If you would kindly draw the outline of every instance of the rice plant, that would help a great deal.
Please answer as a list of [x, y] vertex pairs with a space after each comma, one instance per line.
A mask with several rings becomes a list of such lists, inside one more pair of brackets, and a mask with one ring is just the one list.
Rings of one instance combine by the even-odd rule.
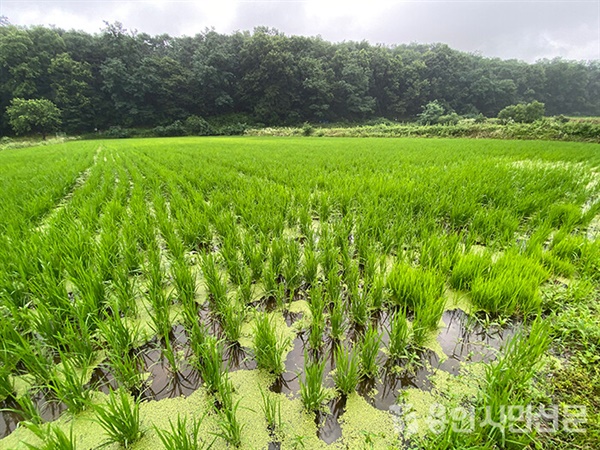
[[338, 344], [335, 349], [334, 357], [335, 359], [335, 370], [333, 377], [337, 390], [343, 395], [348, 395], [355, 391], [357, 385], [360, 379], [360, 363], [358, 354], [353, 351], [345, 349], [343, 345]]
[[282, 429], [283, 423], [281, 413], [281, 401], [279, 397], [274, 394], [267, 392], [266, 393], [260, 388], [261, 397], [262, 401], [261, 405], [261, 409], [265, 418], [269, 432], [273, 434]]
[[330, 325], [330, 335], [332, 340], [336, 341], [340, 341], [344, 335], [347, 327], [346, 325], [344, 308], [341, 299], [338, 297], [336, 301], [333, 302], [329, 319]]
[[44, 425], [27, 422], [25, 424], [26, 428], [32, 432], [43, 442], [39, 445], [34, 445], [27, 443], [24, 445], [31, 450], [76, 450], [77, 448], [75, 439], [73, 435], [73, 430], [71, 427], [68, 435], [57, 426], [50, 424]]
[[526, 257], [512, 251], [507, 253], [492, 266], [489, 277], [478, 277], [473, 282], [471, 290], [472, 300], [475, 306], [492, 314], [515, 315], [513, 314], [526, 315], [539, 311], [541, 304], [541, 298], [539, 292], [539, 286], [548, 276], [545, 270], [538, 264]]
[[470, 290], [472, 284], [475, 279], [483, 277], [486, 272], [488, 272], [492, 265], [492, 260], [491, 255], [488, 251], [482, 254], [468, 253], [459, 258], [452, 271], [449, 281], [450, 285], [455, 289], [462, 290]]
[[379, 367], [377, 359], [379, 351], [379, 346], [381, 338], [375, 326], [369, 325], [364, 333], [360, 338], [361, 340], [358, 344], [360, 359], [360, 373], [363, 378], [375, 378], [379, 372]]
[[405, 310], [399, 308], [394, 314], [391, 322], [391, 326], [389, 334], [389, 340], [388, 351], [390, 358], [397, 359], [406, 355], [408, 345], [410, 336]]
[[24, 420], [35, 425], [43, 424], [43, 420], [41, 414], [31, 396], [31, 392], [26, 393], [26, 394], [16, 397], [15, 400], [19, 408], [20, 409], [12, 411], [20, 415]]
[[315, 282], [317, 278], [318, 272], [318, 259], [316, 255], [315, 251], [308, 247], [304, 247], [303, 270], [303, 277], [304, 281], [308, 286], [312, 286]]
[[421, 327], [429, 331], [433, 331], [437, 330], [445, 309], [446, 299], [442, 296], [431, 298], [427, 300], [421, 300], [414, 305], [414, 319], [413, 323], [414, 327]]
[[198, 359], [196, 363], [200, 372], [206, 388], [209, 393], [214, 393], [218, 391], [223, 379], [225, 372], [223, 365], [223, 345], [221, 341], [209, 335], [204, 337], [203, 342], [198, 345], [197, 353]]
[[92, 396], [90, 388], [87, 385], [87, 374], [89, 365], [84, 365], [77, 369], [69, 359], [62, 355], [61, 360], [61, 370], [54, 374], [48, 385], [54, 392], [57, 398], [65, 404], [71, 413], [76, 414], [86, 409], [92, 403]]
[[300, 389], [301, 399], [305, 409], [311, 412], [315, 412], [319, 410], [326, 398], [326, 392], [322, 383], [325, 365], [325, 361], [314, 361], [305, 353], [304, 364], [304, 380], [300, 380]]
[[220, 275], [217, 263], [214, 257], [210, 254], [207, 255], [202, 258], [202, 270], [204, 275], [206, 287], [210, 295], [210, 300], [213, 306], [218, 310], [218, 306], [227, 301], [227, 285]]
[[220, 431], [217, 435], [225, 440], [230, 445], [235, 448], [241, 447], [242, 441], [242, 431], [244, 427], [239, 421], [237, 417], [237, 412], [239, 407], [240, 399], [234, 402], [232, 397], [233, 389], [231, 383], [227, 378], [220, 384], [219, 395], [221, 402], [221, 406], [218, 412], [218, 424]]
[[130, 330], [118, 316], [106, 317], [104, 321], [98, 322], [98, 328], [107, 345], [107, 359], [113, 374], [119, 385], [133, 392], [138, 391], [142, 386], [144, 382], [140, 368], [141, 362], [135, 352], [134, 347], [139, 338], [139, 328], [135, 327]]
[[189, 263], [183, 258], [174, 261], [171, 267], [174, 285], [177, 292], [177, 296], [182, 305], [187, 308], [191, 309], [195, 307], [196, 303], [195, 296], [196, 298], [196, 280], [194, 275], [190, 269]]
[[254, 320], [254, 338], [253, 343], [255, 356], [258, 367], [266, 370], [276, 375], [283, 373], [284, 368], [283, 351], [290, 345], [289, 338], [284, 339], [276, 334], [276, 330], [271, 317], [264, 313], [258, 313]]
[[370, 298], [365, 291], [359, 292], [357, 287], [352, 287], [350, 294], [350, 316], [355, 326], [364, 327], [368, 322], [370, 318]]
[[182, 418], [179, 414], [175, 424], [169, 420], [169, 430], [162, 430], [155, 427], [156, 432], [165, 449], [166, 450], [207, 450], [211, 448], [214, 443], [214, 439], [208, 443], [201, 435], [201, 428], [205, 415], [197, 419], [193, 418], [188, 426], [188, 421], [186, 415]]
[[242, 328], [246, 315], [245, 307], [237, 297], [231, 297], [225, 304], [221, 305], [221, 308], [218, 313], [219, 319], [226, 337], [231, 342], [236, 342], [240, 337], [242, 332]]
[[135, 400], [124, 390], [119, 390], [115, 392], [111, 389], [105, 404], [95, 406], [95, 420], [101, 425], [108, 437], [105, 442], [108, 444], [116, 443], [125, 448], [129, 448], [139, 440], [143, 435], [143, 431], [141, 427], [139, 411], [139, 400]]
[[404, 263], [396, 263], [387, 279], [387, 284], [391, 291], [394, 304], [400, 306], [405, 306], [413, 310], [418, 304], [422, 305], [434, 301], [442, 296], [444, 287], [444, 279], [436, 271], [412, 267]]
[[518, 433], [507, 436], [507, 432], [515, 429], [515, 424], [508, 422], [504, 409], [506, 405], [517, 404], [528, 404], [532, 399], [530, 386], [531, 381], [538, 371], [541, 356], [545, 353], [550, 343], [550, 338], [548, 326], [543, 320], [538, 319], [532, 323], [529, 334], [521, 331], [511, 339], [504, 349], [498, 360], [486, 366], [485, 380], [482, 402], [478, 411], [481, 418], [484, 414], [500, 426], [485, 425], [481, 431], [485, 440], [500, 445], [504, 445], [512, 439], [518, 437]]
[[3, 364], [0, 367], [0, 401], [7, 398], [12, 396], [14, 392], [14, 386], [11, 377], [10, 378], [11, 373], [10, 368]]

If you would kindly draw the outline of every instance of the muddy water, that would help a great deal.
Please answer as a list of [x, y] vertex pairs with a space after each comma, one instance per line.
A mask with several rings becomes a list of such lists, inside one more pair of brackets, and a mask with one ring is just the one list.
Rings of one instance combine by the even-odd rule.
[[[442, 358], [432, 350], [421, 351], [407, 367], [391, 363], [383, 350], [387, 345], [390, 316], [384, 313], [375, 319], [381, 338], [378, 360], [381, 370], [377, 379], [361, 381], [357, 390], [370, 404], [379, 409], [387, 411], [391, 405], [395, 404], [401, 391], [409, 387], [427, 390], [432, 388], [429, 378], [435, 370], [444, 370], [454, 375], [458, 374], [461, 362], [492, 361], [499, 349], [515, 332], [518, 327], [513, 325], [503, 328], [484, 328], [461, 310], [445, 312], [443, 316], [444, 326], [436, 339], [446, 357]], [[172, 329], [170, 341], [178, 361], [177, 370], [173, 370], [163, 351], [164, 344], [156, 338], [138, 350], [146, 373], [150, 374], [142, 397], [146, 400], [157, 400], [190, 395], [201, 386], [202, 382], [199, 372], [188, 363], [192, 356], [184, 326], [178, 325]], [[305, 355], [313, 351], [308, 348], [308, 333], [299, 333], [295, 339], [285, 362], [285, 372], [270, 388], [273, 392], [283, 393], [293, 397], [299, 396], [300, 386]], [[329, 402], [329, 412], [317, 414], [318, 436], [327, 443], [335, 442], [341, 435], [339, 419], [345, 409], [345, 399], [337, 398]], [[223, 364], [231, 371], [256, 369], [256, 363], [248, 352], [237, 344], [226, 347]], [[66, 407], [41, 392], [35, 394], [33, 401], [45, 421], [56, 420]], [[91, 387], [106, 393], [118, 386], [108, 368], [102, 366], [94, 371], [90, 383]], [[334, 385], [329, 373], [334, 369], [333, 354], [334, 343], [327, 339], [317, 354], [326, 361], [324, 385], [333, 389]], [[17, 413], [3, 410], [0, 414], [0, 438], [9, 435], [23, 418]], [[205, 308], [200, 314], [209, 331], [219, 337], [223, 333], [217, 321], [213, 319]], [[14, 401], [6, 400], [0, 404], [0, 409], [20, 409]], [[289, 326], [301, 318], [301, 314], [292, 313], [284, 316]], [[345, 345], [349, 345], [358, 331], [350, 329]], [[274, 442], [271, 448], [278, 448]]]
[[[390, 406], [396, 404], [401, 390], [408, 388], [427, 390], [433, 388], [429, 377], [437, 370], [443, 370], [454, 375], [458, 374], [461, 362], [488, 362], [493, 360], [501, 347], [515, 332], [517, 327], [513, 326], [506, 328], [485, 328], [460, 310], [445, 311], [442, 319], [445, 325], [437, 337], [437, 341], [445, 356], [441, 358], [439, 354], [428, 349], [419, 352], [408, 368], [399, 366], [390, 361], [383, 350], [389, 342], [389, 326], [390, 316], [384, 315], [378, 318], [377, 325], [381, 339], [378, 360], [382, 369], [376, 379], [362, 379], [357, 388], [358, 393], [370, 404], [380, 410], [388, 411]], [[292, 350], [285, 361], [286, 372], [269, 388], [274, 392], [283, 393], [296, 398], [299, 394], [305, 355], [308, 351], [307, 337], [303, 334], [299, 334], [294, 341]], [[329, 413], [317, 414], [318, 436], [327, 443], [333, 442], [341, 436], [341, 429], [338, 419], [343, 412], [345, 404], [344, 399], [336, 398], [329, 403]], [[326, 362], [324, 373], [328, 374], [334, 368], [332, 342], [324, 342], [323, 347], [320, 351]], [[355, 340], [358, 330], [348, 330], [349, 341]], [[326, 376], [323, 384], [327, 387], [334, 387], [331, 377]]]
[[[43, 421], [52, 421], [59, 417], [66, 409], [66, 405], [52, 398], [48, 392], [39, 391], [32, 394], [32, 400], [39, 414]], [[10, 398], [0, 402], [0, 438], [4, 437], [10, 434], [24, 418], [19, 412], [21, 409], [17, 403]]]

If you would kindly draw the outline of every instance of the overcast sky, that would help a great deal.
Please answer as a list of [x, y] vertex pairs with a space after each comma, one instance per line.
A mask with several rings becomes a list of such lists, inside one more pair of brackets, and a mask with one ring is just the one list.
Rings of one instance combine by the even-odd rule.
[[162, 0], [115, 1], [83, 0], [0, 0], [0, 15], [7, 16], [11, 23], [17, 25], [54, 25], [67, 29], [75, 28], [95, 33], [103, 27], [103, 21], [123, 23], [126, 28], [154, 34], [193, 35], [213, 26], [217, 32], [229, 33], [236, 30], [250, 30], [261, 25], [277, 28], [287, 34], [317, 35], [334, 42], [346, 40], [366, 40], [372, 43], [394, 44], [416, 42], [423, 43], [442, 42], [461, 50], [504, 58], [515, 58], [531, 61], [541, 58], [559, 57], [581, 60], [600, 59], [600, 0], [525, 1], [521, 0], [432, 1], [330, 0], [277, 1], [189, 0], [180, 1]]

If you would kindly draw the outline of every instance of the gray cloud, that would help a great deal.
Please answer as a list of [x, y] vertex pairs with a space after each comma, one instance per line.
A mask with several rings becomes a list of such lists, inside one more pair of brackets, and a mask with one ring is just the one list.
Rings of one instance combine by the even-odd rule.
[[600, 59], [600, 1], [505, 1], [489, 0], [467, 1], [368, 1], [360, 0], [250, 1], [221, 0], [189, 1], [155, 0], [139, 1], [48, 1], [0, 0], [0, 15], [6, 15], [12, 23], [19, 25], [52, 24], [62, 28], [82, 29], [91, 32], [98, 32], [103, 26], [103, 20], [111, 22], [120, 21], [128, 28], [155, 34], [194, 35], [209, 26], [226, 33], [237, 30], [250, 30], [257, 26], [271, 26], [288, 34], [319, 35], [328, 40], [336, 41], [365, 39], [373, 43], [397, 44], [413, 42], [444, 42], [456, 49], [504, 58], [516, 58], [531, 61], [541, 58]]

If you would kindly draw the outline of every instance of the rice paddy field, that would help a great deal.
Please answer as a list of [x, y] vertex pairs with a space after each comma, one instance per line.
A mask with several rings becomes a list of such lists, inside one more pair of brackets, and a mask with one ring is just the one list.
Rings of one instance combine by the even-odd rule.
[[0, 152], [0, 449], [213, 449], [594, 448], [600, 447], [600, 318], [598, 300], [600, 257], [600, 147], [596, 144], [528, 141], [238, 137], [81, 141]]

